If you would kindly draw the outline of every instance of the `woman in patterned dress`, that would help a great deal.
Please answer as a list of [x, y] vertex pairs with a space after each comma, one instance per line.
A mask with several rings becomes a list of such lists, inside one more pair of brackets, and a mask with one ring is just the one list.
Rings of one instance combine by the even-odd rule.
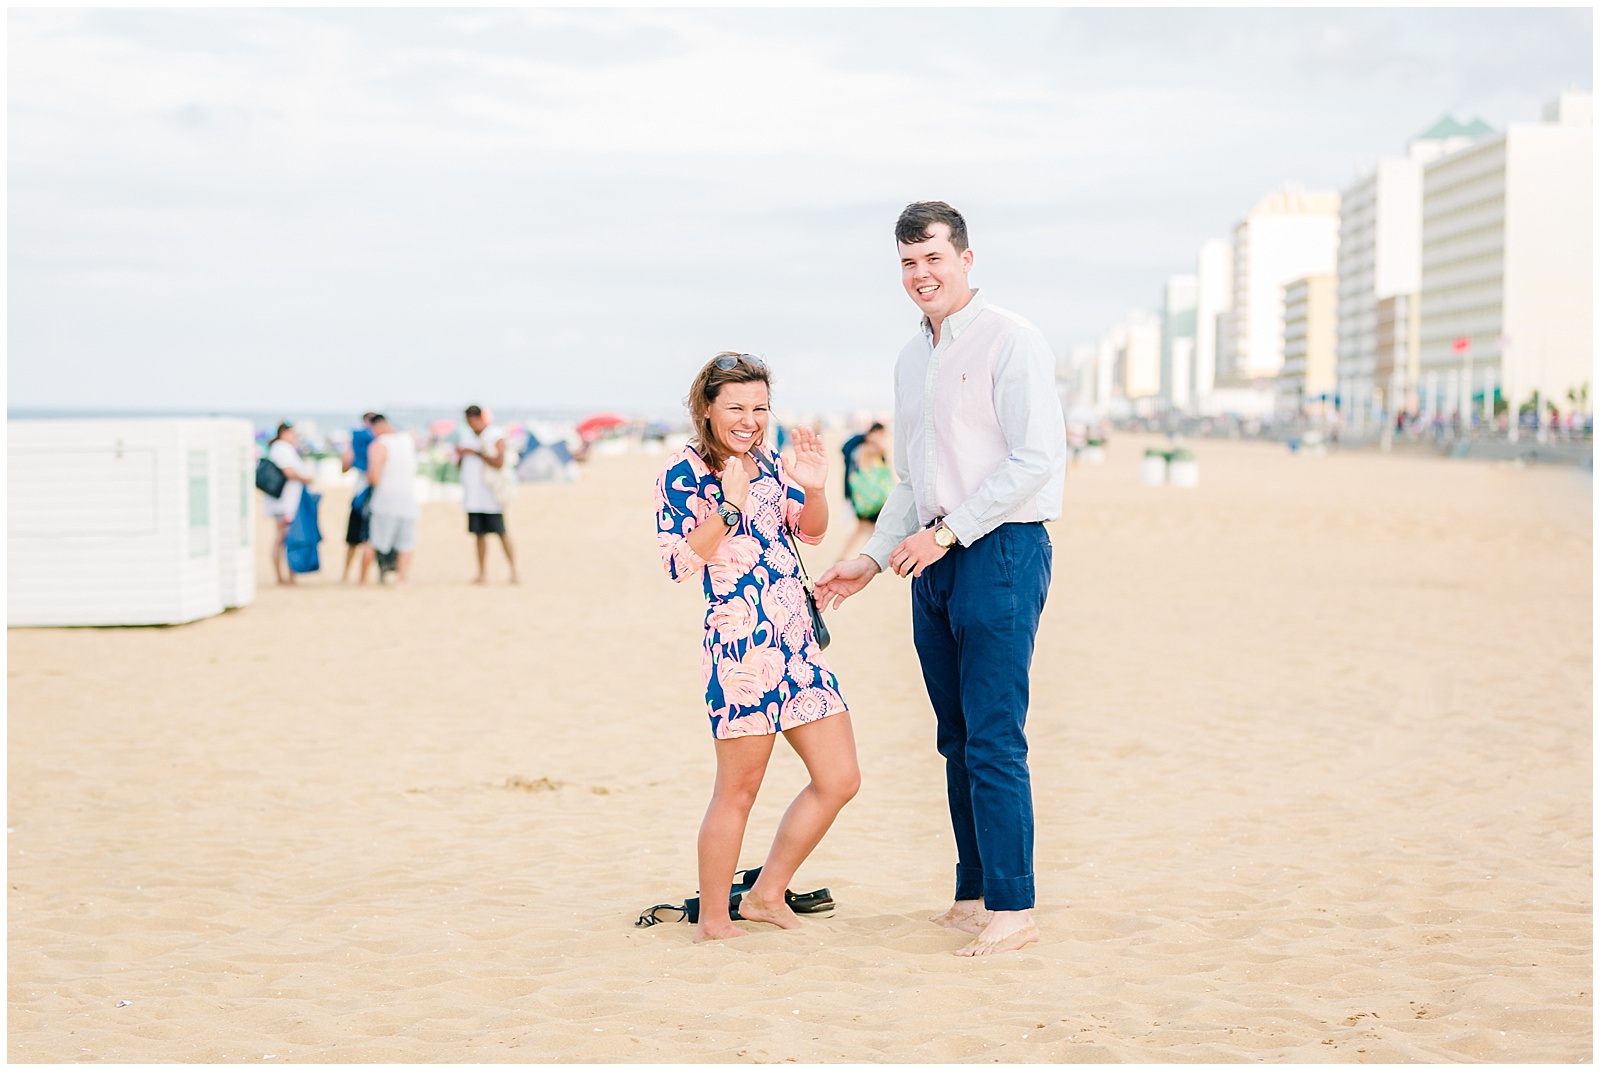
[[687, 401], [696, 437], [669, 460], [657, 483], [658, 537], [664, 568], [675, 581], [701, 578], [708, 602], [702, 664], [716, 759], [715, 787], [698, 838], [700, 912], [695, 941], [742, 936], [727, 906], [748, 818], [779, 732], [802, 758], [811, 779], [785, 812], [757, 882], [740, 898], [740, 916], [791, 930], [801, 924], [783, 897], [794, 874], [859, 787], [859, 771], [850, 719], [835, 678], [816, 643], [793, 539], [818, 544], [828, 528], [827, 457], [817, 436], [806, 427], [795, 428], [793, 466], [763, 448], [769, 416], [769, 375], [760, 358], [728, 352], [711, 359], [695, 379]]

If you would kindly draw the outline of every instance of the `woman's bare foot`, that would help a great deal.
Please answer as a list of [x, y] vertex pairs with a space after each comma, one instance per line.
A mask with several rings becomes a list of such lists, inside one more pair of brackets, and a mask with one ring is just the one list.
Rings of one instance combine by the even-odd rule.
[[803, 924], [781, 895], [776, 902], [763, 900], [755, 896], [753, 889], [742, 894], [739, 904], [739, 913], [744, 920], [767, 923], [786, 929], [798, 929]]
[[1040, 939], [1040, 933], [1029, 910], [993, 912], [989, 922], [972, 942], [952, 953], [957, 956], [972, 957], [1019, 949]]
[[929, 920], [937, 924], [975, 934], [980, 933], [989, 922], [993, 914], [983, 906], [982, 900], [958, 900], [945, 912]]
[[693, 938], [694, 943], [716, 940], [729, 939], [747, 935], [747, 931], [740, 929], [730, 921], [726, 920], [710, 923], [703, 919], [696, 926]]

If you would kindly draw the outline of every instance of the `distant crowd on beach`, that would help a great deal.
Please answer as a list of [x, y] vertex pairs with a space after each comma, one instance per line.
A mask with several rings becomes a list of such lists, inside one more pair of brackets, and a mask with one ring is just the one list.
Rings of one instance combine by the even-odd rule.
[[[340, 582], [348, 582], [353, 568], [359, 584], [384, 583], [392, 573], [399, 586], [409, 582], [415, 560], [420, 504], [416, 489], [419, 473], [418, 441], [379, 412], [366, 412], [339, 451], [340, 473], [354, 473], [354, 488], [345, 531], [346, 550]], [[514, 585], [518, 580], [515, 549], [504, 517], [515, 487], [518, 452], [488, 409], [472, 404], [463, 411], [465, 429], [456, 433], [447, 447], [449, 462], [458, 468], [468, 534], [474, 537], [477, 565], [476, 584], [487, 584], [490, 537], [497, 539]], [[272, 558], [277, 583], [293, 585], [298, 574], [319, 570], [315, 460], [302, 454], [299, 428], [287, 419], [279, 424], [258, 467], [257, 485], [262, 492], [265, 514], [274, 520], [276, 535]], [[429, 429], [436, 441], [455, 430], [451, 421]]]
[[[318, 453], [338, 456], [341, 474], [353, 474], [352, 500], [346, 522], [341, 582], [380, 583], [407, 584], [414, 566], [421, 503], [416, 492], [418, 476], [459, 483], [468, 534], [473, 537], [477, 564], [475, 584], [487, 584], [491, 543], [498, 543], [513, 585], [518, 583], [516, 549], [504, 516], [520, 479], [570, 479], [577, 464], [587, 459], [591, 444], [630, 426], [623, 418], [595, 418], [579, 426], [575, 446], [559, 438], [544, 444], [531, 428], [499, 425], [488, 408], [473, 404], [463, 411], [463, 423], [438, 419], [417, 430], [400, 428], [383, 413], [363, 412], [359, 426], [309, 442], [293, 420], [284, 419], [264, 442], [264, 461], [281, 473], [282, 485], [274, 495], [270, 484], [262, 489], [263, 512], [275, 522], [275, 541], [272, 558], [278, 584], [295, 585], [297, 575], [320, 570], [320, 530], [315, 514]], [[887, 427], [876, 420], [843, 441], [844, 492], [858, 522], [840, 559], [856, 554], [871, 535], [879, 512], [895, 482]], [[664, 424], [651, 423], [633, 429], [647, 448], [663, 449], [673, 430]], [[790, 448], [791, 435], [775, 422], [775, 444], [780, 453]], [[312, 512], [301, 514], [309, 491]]]

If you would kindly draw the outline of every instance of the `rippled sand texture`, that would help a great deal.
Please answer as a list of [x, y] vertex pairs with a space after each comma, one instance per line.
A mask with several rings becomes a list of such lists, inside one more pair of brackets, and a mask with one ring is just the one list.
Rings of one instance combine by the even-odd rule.
[[[713, 770], [698, 681], [699, 591], [666, 582], [653, 547], [651, 457], [597, 459], [579, 486], [523, 488], [510, 519], [527, 569], [523, 587], [471, 588], [472, 549], [454, 505], [428, 506], [415, 587], [356, 591], [323, 577], [220, 618], [173, 629], [12, 631], [9, 635], [9, 1059], [16, 1061], [1578, 1061], [1592, 1056], [1591, 477], [1580, 472], [1359, 454], [1296, 458], [1273, 446], [1201, 442], [1198, 490], [1138, 486], [1143, 439], [1118, 438], [1104, 466], [1075, 468], [1055, 538], [1056, 582], [1039, 638], [1031, 725], [1043, 944], [985, 961], [948, 956], [966, 938], [923, 921], [946, 905], [954, 864], [931, 721], [909, 636], [907, 584], [886, 576], [832, 617], [832, 658], [855, 717], [866, 787], [794, 885], [831, 887], [840, 910], [792, 934], [757, 925], [748, 939], [697, 948], [685, 924], [633, 929], [639, 909], [694, 890], [693, 840]], [[744, 858], [753, 866], [802, 773], [792, 753], [779, 749]], [[847, 526], [839, 521], [812, 571], [838, 551]], [[323, 527], [339, 538], [343, 515], [330, 494]]]

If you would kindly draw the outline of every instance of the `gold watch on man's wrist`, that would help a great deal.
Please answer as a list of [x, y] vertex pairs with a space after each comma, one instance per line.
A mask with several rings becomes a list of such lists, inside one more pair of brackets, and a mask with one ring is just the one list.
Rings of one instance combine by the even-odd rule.
[[934, 530], [935, 543], [942, 549], [948, 549], [953, 546], [958, 545], [959, 541], [954, 533], [948, 526], [941, 522]]

